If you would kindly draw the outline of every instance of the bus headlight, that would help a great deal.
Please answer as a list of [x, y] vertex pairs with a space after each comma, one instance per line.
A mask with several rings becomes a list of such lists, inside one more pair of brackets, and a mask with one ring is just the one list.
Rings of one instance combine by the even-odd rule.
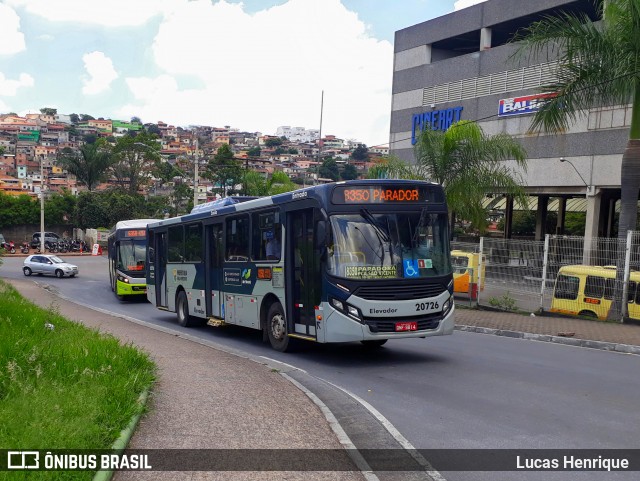
[[453, 305], [453, 297], [450, 297], [448, 300], [443, 303], [442, 313], [443, 317], [446, 316], [451, 309]]
[[332, 298], [330, 300], [333, 307], [338, 310], [344, 312], [345, 310], [343, 302], [339, 301], [338, 299]]
[[118, 274], [117, 279], [118, 281], [126, 283], [129, 283], [129, 279], [123, 276], [119, 275]]
[[337, 310], [362, 323], [362, 317], [359, 309], [335, 298], [330, 297], [330, 304]]

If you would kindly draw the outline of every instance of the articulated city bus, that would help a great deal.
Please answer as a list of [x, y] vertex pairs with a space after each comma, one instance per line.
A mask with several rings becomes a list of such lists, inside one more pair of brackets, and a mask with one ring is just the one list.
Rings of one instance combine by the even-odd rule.
[[452, 334], [454, 327], [453, 285], [446, 200], [441, 185], [425, 182], [393, 180], [366, 180], [325, 184], [283, 194], [244, 201], [240, 198], [198, 206], [190, 214], [149, 224], [147, 298], [160, 309], [176, 313], [180, 325], [189, 326], [206, 321], [211, 325], [234, 324], [262, 331], [275, 350], [286, 351], [297, 338], [321, 343], [359, 341], [368, 346], [381, 346], [390, 339]]
[[118, 222], [110, 232], [108, 238], [108, 258], [111, 288], [120, 301], [134, 295], [144, 295], [146, 291], [146, 269], [145, 265], [146, 253], [146, 226], [151, 222], [158, 222], [158, 219], [138, 219]]

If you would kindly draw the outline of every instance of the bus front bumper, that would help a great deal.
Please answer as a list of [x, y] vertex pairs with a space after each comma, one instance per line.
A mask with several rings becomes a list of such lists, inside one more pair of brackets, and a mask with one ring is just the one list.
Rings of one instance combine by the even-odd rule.
[[324, 342], [347, 342], [357, 340], [367, 341], [372, 340], [412, 338], [421, 338], [435, 336], [449, 335], [453, 333], [455, 324], [455, 303], [446, 315], [427, 324], [425, 329], [420, 328], [424, 326], [418, 326], [418, 330], [395, 332], [395, 324], [402, 321], [402, 319], [385, 319], [381, 318], [377, 325], [368, 325], [357, 321], [329, 307], [331, 313], [324, 322]]

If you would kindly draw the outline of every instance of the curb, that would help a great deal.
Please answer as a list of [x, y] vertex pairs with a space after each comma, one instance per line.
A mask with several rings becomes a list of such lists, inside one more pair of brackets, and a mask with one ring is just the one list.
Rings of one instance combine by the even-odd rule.
[[[142, 392], [138, 399], [138, 408], [137, 413], [132, 416], [127, 427], [122, 430], [119, 436], [113, 444], [111, 449], [119, 454], [123, 452], [129, 443], [134, 433], [138, 423], [144, 411], [148, 398], [150, 390], [150, 386]], [[111, 470], [101, 470], [96, 472], [91, 481], [109, 481], [115, 473]]]
[[578, 347], [582, 347], [622, 353], [629, 354], [640, 355], [640, 346], [609, 342], [589, 340], [542, 334], [538, 334], [515, 331], [464, 325], [455, 325], [455, 330], [508, 337], [522, 339], [554, 343]]

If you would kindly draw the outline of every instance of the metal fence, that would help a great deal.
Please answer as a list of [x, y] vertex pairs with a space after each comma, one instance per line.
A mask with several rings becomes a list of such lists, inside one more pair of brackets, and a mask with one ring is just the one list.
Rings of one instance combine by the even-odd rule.
[[480, 238], [478, 244], [453, 242], [451, 249], [478, 255], [478, 265], [469, 265], [468, 269], [456, 265], [454, 256], [454, 279], [465, 273], [471, 280], [466, 292], [456, 292], [459, 302], [508, 310], [518, 310], [528, 312], [551, 311], [571, 315], [584, 315], [606, 319], [640, 318], [640, 232], [629, 232], [625, 240], [606, 238], [594, 238], [585, 243], [584, 237], [547, 235], [544, 241]]

